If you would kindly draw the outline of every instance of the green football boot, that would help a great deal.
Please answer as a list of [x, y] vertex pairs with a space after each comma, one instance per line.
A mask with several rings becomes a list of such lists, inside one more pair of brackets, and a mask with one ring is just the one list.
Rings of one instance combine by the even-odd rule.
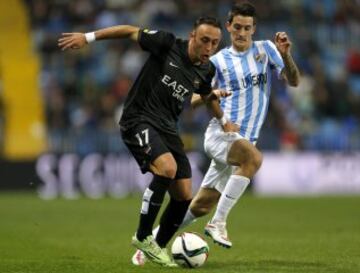
[[132, 238], [132, 245], [143, 252], [148, 259], [153, 262], [161, 265], [165, 267], [177, 267], [178, 265], [173, 261], [172, 260], [165, 249], [160, 248], [159, 246], [152, 235], [150, 235], [143, 240], [145, 241], [140, 242], [137, 238], [135, 234]]

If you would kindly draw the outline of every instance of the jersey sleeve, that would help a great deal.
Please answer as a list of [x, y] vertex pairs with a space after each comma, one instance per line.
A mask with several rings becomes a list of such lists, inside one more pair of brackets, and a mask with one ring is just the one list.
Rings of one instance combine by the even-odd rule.
[[283, 60], [281, 56], [274, 43], [269, 40], [265, 41], [264, 42], [264, 47], [269, 58], [269, 60], [271, 68], [276, 70], [278, 77], [280, 77], [282, 69], [284, 68], [284, 65]]
[[196, 91], [195, 89], [195, 93], [202, 95], [206, 95], [210, 94], [213, 88], [212, 87], [212, 81], [214, 77], [215, 73], [215, 69], [214, 65], [210, 62], [210, 67], [209, 71], [206, 75], [200, 86]]
[[175, 41], [175, 36], [171, 33], [162, 31], [143, 29], [142, 28], [139, 32], [139, 36], [138, 41], [142, 49], [151, 53], [157, 56], [161, 55], [164, 51], [168, 51], [171, 47]]

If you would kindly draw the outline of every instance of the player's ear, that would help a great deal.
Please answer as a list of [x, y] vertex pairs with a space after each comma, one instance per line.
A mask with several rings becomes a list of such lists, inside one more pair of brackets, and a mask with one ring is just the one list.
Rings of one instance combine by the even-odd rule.
[[256, 24], [253, 25], [252, 34], [254, 34], [256, 30]]
[[192, 30], [189, 35], [189, 38], [194, 38], [195, 36], [195, 30]]
[[232, 31], [231, 30], [231, 24], [228, 20], [225, 24], [225, 26], [228, 32]]

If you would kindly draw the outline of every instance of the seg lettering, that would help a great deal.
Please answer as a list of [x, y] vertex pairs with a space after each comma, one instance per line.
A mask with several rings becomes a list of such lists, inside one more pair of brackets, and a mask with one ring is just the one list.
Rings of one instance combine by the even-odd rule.
[[[81, 157], [76, 154], [68, 154], [58, 155], [49, 153], [39, 157], [36, 163], [36, 172], [41, 182], [38, 191], [39, 197], [43, 199], [52, 199], [60, 197], [67, 199], [76, 199], [82, 196], [94, 199], [98, 199], [107, 196], [115, 198], [122, 198], [132, 193], [142, 192], [146, 189], [152, 178], [152, 174], [143, 175], [134, 159], [129, 160], [129, 154], [110, 154], [104, 155], [96, 153]], [[199, 183], [193, 183], [194, 192], [198, 189], [202, 180], [203, 176], [199, 166], [203, 165], [205, 159], [202, 154], [196, 152], [187, 153], [192, 167], [193, 178]]]

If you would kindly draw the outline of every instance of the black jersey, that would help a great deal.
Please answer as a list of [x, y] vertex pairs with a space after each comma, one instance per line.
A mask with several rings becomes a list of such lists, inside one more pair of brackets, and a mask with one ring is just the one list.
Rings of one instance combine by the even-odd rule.
[[121, 128], [124, 130], [133, 126], [139, 122], [144, 121], [149, 123], [156, 128], [164, 132], [173, 134], [177, 134], [177, 121], [186, 101], [189, 100], [194, 92], [198, 94], [209, 94], [211, 91], [211, 81], [215, 73], [215, 68], [211, 62], [197, 66], [190, 61], [188, 54], [188, 40], [177, 39], [173, 34], [161, 31], [152, 31], [146, 30], [140, 30], [139, 37], [139, 43], [142, 49], [148, 51], [150, 55], [133, 85], [126, 100], [122, 117], [120, 121]]

